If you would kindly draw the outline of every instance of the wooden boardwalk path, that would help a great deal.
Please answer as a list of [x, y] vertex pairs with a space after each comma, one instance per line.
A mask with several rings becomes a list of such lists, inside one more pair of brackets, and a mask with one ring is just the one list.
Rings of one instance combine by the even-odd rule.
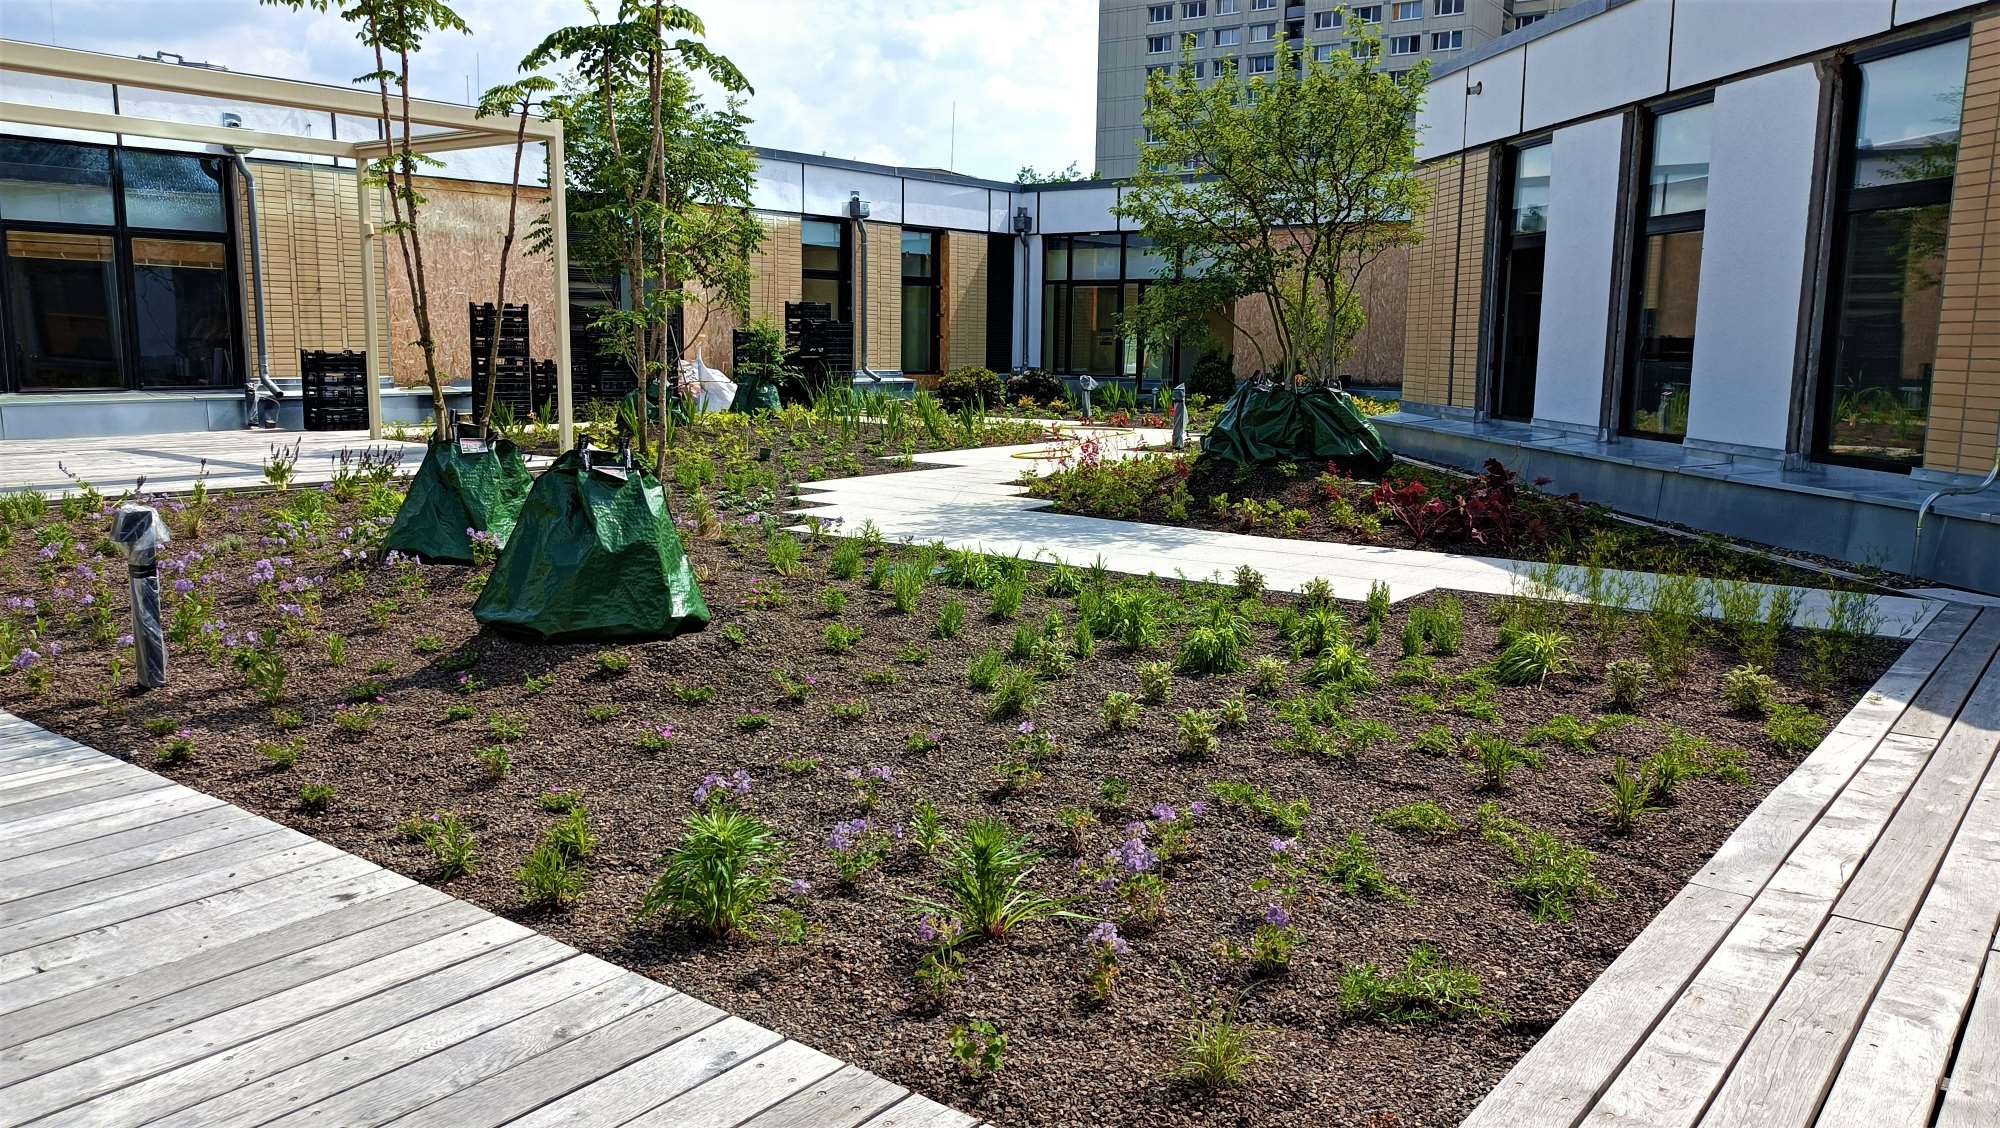
[[975, 1120], [810, 1048], [306, 836], [0, 712], [0, 1126], [434, 1125], [443, 1128], [562, 1125], [793, 1128], [970, 1128]]
[[1468, 1128], [1693, 1128], [1804, 1128], [1990, 1128], [2000, 1124], [2000, 845], [2000, 662], [2000, 611], [1952, 605], [1942, 613], [1812, 755], [1757, 808], [1700, 873], [1526, 1055], [1465, 1123]]

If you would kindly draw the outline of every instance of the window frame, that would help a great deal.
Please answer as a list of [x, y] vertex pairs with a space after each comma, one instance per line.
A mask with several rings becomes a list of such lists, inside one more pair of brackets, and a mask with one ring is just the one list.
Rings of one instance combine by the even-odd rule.
[[[5, 281], [5, 262], [0, 260], [0, 393], [31, 395], [115, 394], [138, 391], [176, 393], [222, 392], [236, 390], [248, 371], [248, 360], [236, 185], [236, 175], [226, 159], [212, 153], [69, 140], [0, 132], [0, 140], [52, 144], [108, 151], [113, 218], [110, 224], [13, 219], [0, 216], [0, 257], [5, 255], [6, 236], [14, 231], [109, 237], [112, 248], [112, 280], [116, 293], [118, 386], [21, 387], [22, 366], [12, 314], [19, 297]], [[132, 243], [141, 239], [221, 244], [225, 266], [225, 319], [230, 328], [231, 379], [224, 383], [144, 384], [141, 379], [137, 325], [137, 284]], [[223, 222], [222, 231], [134, 226], [128, 222], [124, 162], [126, 151], [179, 158], [205, 158], [222, 160], [220, 191]]]
[[[853, 324], [853, 278], [854, 272], [852, 223], [844, 217], [806, 215], [802, 217], [801, 236], [801, 280], [813, 279], [836, 282], [837, 298], [833, 312], [835, 322]], [[804, 265], [803, 245], [803, 223], [821, 222], [834, 224], [838, 231], [837, 268], [831, 271], [809, 268]]]
[[[942, 375], [944, 370], [942, 327], [943, 269], [946, 251], [946, 231], [905, 225], [899, 229], [898, 249], [899, 285], [898, 296], [900, 309], [908, 290], [914, 286], [930, 291], [929, 336], [933, 367], [917, 375]], [[930, 238], [930, 274], [926, 277], [910, 275], [904, 270], [900, 237], [911, 234], [925, 235]], [[899, 356], [900, 369], [907, 374], [906, 360]]]
[[1147, 26], [1173, 22], [1174, 5], [1170, 3], [1165, 4], [1148, 4]]
[[1620, 329], [1617, 413], [1613, 428], [1619, 436], [1682, 444], [1687, 436], [1639, 429], [1634, 423], [1638, 385], [1637, 372], [1642, 341], [1637, 320], [1643, 301], [1647, 246], [1651, 237], [1705, 230], [1706, 198], [1702, 209], [1655, 216], [1650, 215], [1651, 177], [1654, 166], [1658, 119], [1673, 113], [1714, 103], [1715, 91], [1711, 89], [1638, 108], [1636, 150], [1631, 185], [1631, 232], [1629, 249], [1625, 257], [1626, 290]]
[[[1423, 0], [1390, 0], [1389, 5], [1390, 22], [1399, 22], [1422, 21], [1425, 17]], [[1412, 14], [1402, 14], [1406, 11], [1413, 9]]]
[[[1514, 201], [1518, 184], [1520, 157], [1528, 151], [1553, 146], [1553, 133], [1500, 145], [1493, 176], [1488, 182], [1490, 197], [1489, 226], [1494, 256], [1489, 273], [1495, 300], [1486, 303], [1485, 324], [1488, 355], [1480, 371], [1487, 384], [1476, 398], [1487, 418], [1514, 421], [1517, 417], [1505, 415], [1500, 411], [1506, 379], [1507, 345], [1515, 253], [1535, 249], [1546, 251], [1546, 216], [1541, 230], [1521, 233], [1514, 232]], [[1529, 415], [1522, 421], [1533, 422], [1533, 396], [1529, 397]], [[1539, 321], [1536, 328], [1537, 370], [1539, 366]]]
[[1422, 54], [1423, 49], [1423, 37], [1421, 33], [1407, 35], [1393, 36], [1387, 38], [1384, 43], [1385, 56], [1394, 57]]
[[[1214, 47], [1219, 48], [1228, 48], [1239, 47], [1243, 44], [1242, 26], [1215, 29]], [[1223, 35], [1233, 35], [1234, 39], [1224, 42]]]
[[1432, 13], [1433, 17], [1441, 17], [1462, 16], [1465, 12], [1465, 0], [1433, 0]]
[[[1906, 475], [1922, 467], [1922, 456], [1913, 464], [1864, 456], [1835, 454], [1830, 447], [1835, 367], [1838, 363], [1842, 305], [1847, 286], [1847, 246], [1856, 215], [1908, 207], [1950, 205], [1955, 177], [1949, 175], [1914, 184], [1854, 187], [1857, 142], [1863, 86], [1861, 69], [1864, 64], [1971, 37], [1971, 24], [1960, 24], [1851, 53], [1841, 60], [1832, 143], [1835, 147], [1829, 165], [1833, 177], [1825, 203], [1828, 213], [1825, 286], [1819, 297], [1821, 318], [1812, 373], [1814, 383], [1807, 449], [1810, 462]], [[1927, 401], [1925, 446], [1930, 439]], [[1963, 109], [1960, 124], [1962, 145]]]
[[1207, 6], [1208, 0], [1183, 0], [1181, 10], [1181, 19], [1200, 19], [1207, 18], [1208, 14]]
[[1448, 52], [1463, 50], [1463, 29], [1451, 29], [1431, 32], [1430, 51], [1435, 52]]
[[[1141, 338], [1136, 343], [1122, 331], [1117, 334], [1110, 372], [1091, 372], [1087, 365], [1080, 367], [1074, 363], [1075, 344], [1069, 313], [1075, 288], [1094, 288], [1112, 293], [1114, 318], [1124, 314], [1128, 292], [1142, 298], [1146, 288], [1179, 272], [1145, 276], [1134, 275], [1131, 266], [1141, 234], [1134, 232], [1071, 232], [1042, 236], [1042, 359], [1047, 370], [1060, 376], [1089, 374], [1101, 379], [1134, 379], [1135, 394], [1147, 389], [1148, 356], [1152, 347]], [[1117, 237], [1118, 269], [1116, 277], [1076, 279], [1073, 239], [1105, 239]], [[1062, 278], [1049, 277], [1047, 270], [1049, 254], [1060, 244], [1064, 253], [1065, 266]], [[1168, 372], [1177, 371], [1179, 344], [1167, 346]]]

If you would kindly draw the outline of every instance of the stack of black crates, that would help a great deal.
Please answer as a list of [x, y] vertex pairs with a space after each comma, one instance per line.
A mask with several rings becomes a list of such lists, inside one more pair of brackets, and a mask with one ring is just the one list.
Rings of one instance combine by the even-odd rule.
[[833, 309], [828, 303], [798, 302], [785, 305], [786, 345], [789, 365], [799, 372], [807, 388], [820, 388], [847, 382], [855, 370], [853, 323], [834, 320]]
[[574, 312], [570, 337], [572, 381], [573, 393], [578, 403], [597, 402], [616, 404], [638, 386], [629, 359], [616, 353], [606, 331], [579, 323]]
[[305, 429], [311, 431], [358, 430], [368, 428], [367, 393], [367, 365], [365, 352], [343, 351], [302, 350], [300, 363]]
[[[494, 385], [494, 402], [508, 406], [517, 418], [524, 419], [555, 398], [555, 382], [552, 376], [545, 377], [531, 361], [528, 306], [508, 304], [501, 308], [498, 327], [497, 381]], [[469, 304], [469, 314], [473, 410], [476, 417], [484, 417], [486, 393], [489, 377], [488, 363], [496, 332], [494, 307], [491, 303]]]

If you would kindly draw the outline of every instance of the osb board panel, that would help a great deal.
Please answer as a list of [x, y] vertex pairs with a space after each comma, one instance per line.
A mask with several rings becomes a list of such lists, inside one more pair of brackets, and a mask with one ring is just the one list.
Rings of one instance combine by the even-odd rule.
[[1993, 84], [1986, 76], [2000, 77], [2000, 16], [1974, 24], [1970, 49], [1968, 85], [1962, 112], [1960, 147], [1954, 181], [1925, 452], [1927, 469], [1978, 474], [1992, 466], [2000, 421], [2000, 314], [2000, 195], [1992, 180], [1992, 159], [2000, 144], [2000, 98], [1986, 92]]
[[[500, 251], [509, 205], [508, 188], [419, 178], [418, 190], [425, 199], [418, 212], [418, 228], [439, 373], [447, 382], [471, 377], [468, 303], [495, 302]], [[530, 306], [530, 354], [537, 359], [553, 358], [557, 353], [555, 300], [557, 294], [552, 257], [529, 255], [526, 236], [535, 219], [547, 212], [547, 196], [525, 187], [521, 194], [515, 243], [509, 255], [506, 302]], [[392, 235], [383, 239], [388, 261], [392, 374], [400, 385], [418, 385], [424, 381], [424, 365], [402, 246]]]
[[[901, 366], [901, 226], [870, 222], [867, 229], [868, 265], [867, 305], [869, 317], [867, 353], [868, 367], [877, 371], [899, 371]], [[858, 280], [861, 271], [857, 261], [855, 272]]]

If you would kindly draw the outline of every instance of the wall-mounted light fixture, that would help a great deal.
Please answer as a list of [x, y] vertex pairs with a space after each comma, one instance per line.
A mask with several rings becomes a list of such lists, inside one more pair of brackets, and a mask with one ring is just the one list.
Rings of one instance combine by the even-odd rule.
[[1476, 96], [1483, 93], [1483, 81], [1481, 82], [1473, 83], [1467, 86], [1465, 92], [1469, 96]]
[[858, 220], [866, 220], [870, 215], [870, 201], [861, 198], [858, 191], [853, 191], [848, 202], [848, 213], [850, 218]]
[[1016, 209], [1011, 219], [1012, 232], [1020, 236], [1025, 236], [1032, 233], [1034, 229], [1034, 219], [1026, 207], [1022, 206]]

